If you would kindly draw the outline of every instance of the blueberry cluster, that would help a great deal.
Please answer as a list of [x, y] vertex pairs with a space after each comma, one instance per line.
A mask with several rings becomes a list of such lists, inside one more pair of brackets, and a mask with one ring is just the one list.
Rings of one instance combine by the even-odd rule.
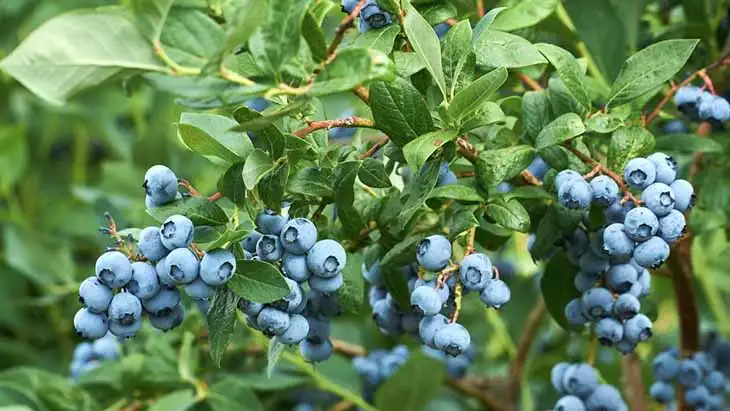
[[324, 361], [332, 355], [333, 348], [330, 339], [330, 319], [341, 312], [335, 292], [344, 284], [342, 272], [346, 264], [346, 252], [338, 242], [331, 239], [317, 240], [318, 232], [314, 223], [306, 218], [291, 219], [267, 209], [261, 212], [256, 219], [257, 229], [242, 240], [241, 244], [250, 259], [265, 261], [279, 266], [289, 286], [290, 293], [282, 299], [269, 304], [262, 304], [245, 300], [240, 300], [239, 307], [246, 315], [250, 326], [270, 337], [276, 337], [279, 342], [289, 345], [298, 344], [302, 357], [313, 362]]
[[683, 390], [685, 402], [696, 410], [722, 410], [725, 403], [724, 398], [727, 382], [723, 373], [716, 369], [715, 361], [713, 357], [704, 352], [694, 353], [690, 358], [680, 359], [678, 349], [672, 348], [657, 355], [653, 362], [653, 374], [656, 381], [650, 386], [650, 395], [657, 402], [671, 406], [675, 400], [675, 388], [673, 383], [678, 383], [679, 388]]
[[101, 361], [110, 360], [116, 360], [119, 358], [120, 350], [119, 342], [115, 336], [108, 332], [105, 336], [92, 342], [82, 342], [78, 344], [74, 350], [70, 370], [71, 378], [74, 382], [82, 375], [99, 366]]
[[623, 400], [618, 389], [608, 384], [600, 384], [597, 371], [588, 363], [558, 363], [551, 370], [551, 384], [561, 397], [554, 407], [554, 411], [628, 411], [628, 406]]
[[693, 119], [703, 120], [713, 122], [723, 122], [730, 119], [730, 103], [723, 97], [714, 95], [695, 86], [686, 86], [677, 90], [674, 99], [675, 103], [681, 112]]
[[586, 209], [592, 204], [603, 208], [607, 225], [593, 233], [578, 229], [563, 242], [568, 258], [580, 268], [573, 282], [582, 296], [569, 302], [565, 308], [565, 314], [569, 323], [577, 326], [595, 321], [595, 331], [600, 343], [614, 346], [623, 353], [631, 352], [639, 342], [647, 341], [652, 335], [652, 322], [640, 312], [641, 305], [638, 298], [648, 295], [651, 277], [647, 269], [657, 268], [668, 259], [671, 244], [683, 236], [686, 224], [684, 214], [694, 203], [693, 189], [689, 181], [676, 179], [677, 165], [671, 157], [661, 153], [654, 153], [648, 157], [632, 159], [624, 169], [624, 179], [630, 188], [641, 191], [641, 207], [622, 199], [618, 184], [609, 176], [601, 175], [587, 181], [577, 172], [570, 170], [561, 171], [555, 179], [560, 203], [569, 209]]
[[367, 401], [372, 403], [374, 399], [374, 394], [383, 382], [389, 378], [408, 360], [410, 353], [407, 347], [403, 345], [399, 345], [389, 350], [376, 350], [371, 352], [364, 356], [358, 356], [353, 358], [352, 362], [355, 369], [362, 379], [363, 387], [363, 398]]
[[[376, 0], [367, 0], [364, 6], [360, 10], [359, 14], [360, 18], [359, 31], [363, 33], [371, 29], [378, 29], [393, 23], [393, 16], [379, 7]], [[359, 2], [359, 0], [342, 0], [341, 4], [343, 12], [350, 14]]]

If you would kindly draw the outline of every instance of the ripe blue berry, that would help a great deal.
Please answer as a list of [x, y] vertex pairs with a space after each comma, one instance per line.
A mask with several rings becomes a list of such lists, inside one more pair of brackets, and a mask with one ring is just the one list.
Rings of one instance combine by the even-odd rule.
[[306, 317], [309, 325], [309, 331], [306, 338], [307, 340], [316, 344], [321, 344], [329, 338], [330, 334], [330, 321], [323, 317], [318, 315], [319, 316], [312, 316]]
[[143, 308], [150, 314], [160, 316], [164, 316], [169, 315], [180, 302], [180, 291], [176, 288], [162, 288], [157, 294], [152, 297], [142, 301]]
[[686, 180], [680, 179], [675, 181], [670, 185], [675, 197], [675, 209], [683, 213], [694, 206], [695, 200], [694, 187]]
[[644, 158], [637, 158], [630, 160], [624, 170], [624, 179], [629, 186], [635, 189], [644, 189], [654, 182], [656, 178], [656, 168], [652, 162]]
[[593, 178], [590, 183], [593, 193], [593, 202], [599, 206], [606, 207], [616, 202], [619, 198], [619, 188], [616, 182], [611, 178], [604, 175]]
[[663, 264], [668, 259], [670, 252], [670, 248], [666, 241], [659, 237], [655, 236], [637, 246], [634, 253], [634, 259], [636, 263], [645, 268], [657, 268]]
[[580, 299], [574, 298], [565, 306], [564, 310], [564, 314], [569, 324], [575, 326], [581, 326], [585, 324], [587, 320], [583, 314], [583, 309], [582, 304]]
[[674, 193], [669, 186], [663, 183], [653, 183], [644, 190], [641, 195], [641, 199], [645, 204], [645, 206], [651, 210], [657, 217], [661, 217], [665, 216], [674, 209], [675, 203]]
[[96, 277], [92, 276], [87, 278], [80, 284], [79, 291], [79, 299], [80, 303], [86, 306], [91, 312], [98, 313], [102, 313], [106, 311], [113, 296], [112, 290], [104, 284]]
[[298, 254], [303, 255], [313, 247], [317, 240], [317, 229], [313, 222], [305, 218], [296, 218], [286, 223], [282, 228], [280, 238], [282, 245], [287, 252], [291, 254]]
[[588, 410], [601, 410], [612, 411], [627, 410], [628, 408], [622, 399], [619, 391], [613, 386], [606, 384], [600, 384], [586, 400], [586, 405]]
[[664, 381], [655, 381], [650, 387], [649, 393], [652, 398], [656, 401], [662, 404], [669, 404], [675, 400], [675, 392], [674, 388], [671, 383]]
[[670, 381], [676, 377], [679, 371], [680, 366], [680, 362], [674, 354], [668, 350], [659, 354], [654, 358], [652, 366], [654, 378], [661, 381]]
[[424, 317], [420, 320], [418, 331], [422, 342], [428, 346], [435, 348], [435, 337], [437, 333], [449, 323], [447, 318], [441, 314], [435, 314], [437, 315]]
[[272, 262], [277, 261], [283, 257], [283, 249], [278, 235], [265, 234], [260, 238], [257, 244], [257, 256], [263, 261]]
[[614, 303], [613, 310], [615, 317], [621, 320], [627, 320], [637, 315], [640, 311], [641, 305], [637, 297], [631, 294], [626, 293], [619, 296]]
[[141, 319], [142, 309], [142, 302], [135, 296], [128, 292], [120, 292], [114, 296], [109, 306], [108, 314], [110, 322], [117, 322], [123, 326], [128, 326]]
[[178, 304], [171, 308], [170, 312], [165, 312], [164, 315], [155, 315], [151, 314], [148, 316], [151, 324], [155, 328], [162, 331], [168, 331], [177, 327], [182, 324], [185, 315], [185, 311], [182, 305]]
[[178, 179], [172, 170], [163, 165], [155, 165], [148, 169], [144, 177], [143, 187], [147, 196], [157, 205], [161, 205], [174, 201], [178, 193]]
[[462, 354], [468, 347], [471, 341], [469, 332], [461, 325], [457, 323], [450, 323], [437, 331], [434, 338], [435, 347], [449, 355], [454, 356]]
[[584, 314], [591, 318], [599, 318], [610, 315], [614, 302], [613, 296], [610, 291], [604, 288], [596, 287], [584, 292], [581, 298], [581, 302], [584, 310]]
[[634, 208], [633, 203], [628, 201], [622, 204], [621, 205], [621, 201], [616, 201], [606, 208], [604, 212], [606, 219], [609, 223], [623, 223], [625, 219], [627, 213]]
[[[255, 98], [246, 101], [245, 105], [252, 110], [258, 112], [262, 112], [268, 108], [271, 104], [264, 98], [259, 97]], [[347, 0], [351, 2], [353, 0]], [[354, 3], [357, 4], [357, 2]]]
[[581, 364], [577, 364], [567, 369], [563, 376], [562, 386], [567, 393], [583, 398], [589, 396], [598, 386], [598, 376], [594, 368], [588, 364], [583, 363]]
[[272, 210], [268, 209], [265, 209], [258, 214], [255, 220], [258, 231], [264, 234], [274, 235], [278, 236], [281, 232], [284, 226], [288, 222], [288, 217], [277, 214]]
[[448, 264], [452, 254], [452, 248], [451, 244], [447, 238], [441, 235], [431, 235], [419, 243], [416, 255], [418, 263], [428, 271], [439, 271], [445, 268]]
[[437, 186], [441, 186], [453, 184], [457, 183], [457, 176], [449, 168], [449, 163], [444, 161], [440, 165], [438, 178], [437, 182]]
[[107, 286], [114, 289], [122, 288], [128, 283], [132, 276], [132, 270], [131, 263], [123, 253], [116, 251], [108, 251], [101, 255], [97, 260], [95, 266], [95, 272], [98, 279]]
[[673, 243], [683, 236], [686, 230], [686, 220], [683, 214], [676, 210], [672, 210], [669, 214], [659, 219], [659, 226], [658, 235], [668, 243]]
[[580, 257], [579, 262], [579, 266], [582, 271], [588, 274], [598, 274], [603, 272], [607, 270], [609, 266], [609, 261], [606, 259], [598, 255], [592, 250], [589, 250]]
[[703, 383], [707, 388], [710, 393], [715, 394], [719, 394], [723, 392], [725, 387], [726, 381], [723, 373], [717, 370], [713, 370], [704, 379]]
[[486, 254], [480, 253], [474, 253], [463, 258], [460, 264], [460, 278], [463, 285], [467, 290], [476, 291], [482, 291], [492, 279], [493, 270], [491, 262]]
[[634, 243], [630, 237], [626, 234], [624, 225], [620, 223], [614, 223], [603, 229], [603, 250], [611, 257], [612, 261], [627, 261], [630, 259], [634, 249]]
[[126, 339], [133, 338], [136, 334], [141, 328], [142, 322], [140, 317], [137, 320], [130, 324], [123, 324], [117, 321], [109, 321], [109, 330], [112, 334], [121, 339]]
[[160, 229], [161, 239], [162, 243], [167, 249], [172, 250], [178, 248], [188, 247], [192, 243], [194, 232], [194, 227], [192, 222], [188, 217], [181, 215], [174, 215], [167, 218], [163, 223]]
[[416, 288], [413, 292], [410, 297], [411, 308], [415, 310], [416, 312], [427, 316], [431, 316], [436, 314], [441, 310], [442, 300], [438, 291], [432, 287], [427, 285], [423, 285]]
[[160, 285], [156, 269], [150, 263], [142, 262], [132, 263], [133, 276], [126, 286], [127, 290], [138, 298], [143, 299], [149, 298], [156, 294], [160, 290]]
[[104, 340], [107, 340], [107, 338], [101, 338], [101, 339], [94, 341], [94, 343], [85, 342], [79, 343], [75, 348], [73, 354], [73, 360], [81, 362], [86, 362], [91, 361], [96, 354], [94, 351], [93, 347], [96, 342]]
[[558, 189], [558, 195], [560, 203], [565, 207], [569, 209], [584, 209], [589, 207], [592, 199], [593, 199], [593, 191], [590, 184], [581, 178], [582, 179], [572, 179], [567, 182]]
[[652, 331], [652, 323], [650, 319], [643, 314], [638, 314], [624, 323], [624, 338], [630, 342], [636, 344], [640, 342], [644, 342], [649, 340], [653, 334]]
[[374, 0], [369, 0], [366, 4], [361, 10], [360, 17], [362, 20], [366, 21], [369, 27], [375, 29], [381, 28], [392, 23], [392, 18], [391, 14], [387, 12], [380, 9], [377, 4]]
[[241, 241], [241, 245], [244, 250], [250, 253], [256, 253], [256, 245], [262, 235], [259, 231], [254, 230], [250, 233]]
[[693, 86], [685, 86], [676, 91], [674, 99], [676, 106], [688, 105], [688, 104], [692, 105], [696, 104], [702, 93], [702, 91], [700, 88]]
[[325, 361], [331, 357], [333, 353], [333, 346], [328, 338], [320, 343], [311, 342], [309, 339], [304, 339], [299, 345], [300, 353], [305, 360], [309, 362], [320, 362]]
[[707, 120], [712, 118], [712, 113], [715, 100], [715, 96], [707, 92], [702, 92], [698, 100], [697, 105], [697, 110], [699, 118], [703, 120]]
[[613, 318], [602, 318], [596, 323], [595, 332], [597, 338], [602, 345], [610, 346], [616, 344], [623, 338], [624, 328], [621, 322]]
[[579, 173], [573, 170], [567, 169], [559, 172], [556, 176], [555, 181], [555, 185], [558, 190], [570, 181], [575, 180], [582, 180], [583, 176]]
[[262, 309], [264, 308], [264, 304], [254, 302], [249, 300], [241, 299], [238, 303], [238, 307], [241, 311], [247, 315], [252, 316], [257, 316]]
[[141, 254], [149, 260], [157, 261], [165, 257], [170, 251], [164, 246], [162, 242], [160, 230], [158, 227], [151, 226], [143, 229], [139, 235], [138, 247]]
[[278, 310], [286, 312], [291, 312], [297, 308], [301, 303], [303, 299], [303, 294], [302, 290], [297, 282], [289, 278], [285, 278], [286, 281], [289, 288], [289, 294], [283, 298], [271, 304], [272, 307]]
[[[118, 359], [120, 349], [118, 341], [112, 334], [108, 333], [103, 337], [94, 341], [91, 347], [94, 356], [101, 359], [106, 360], [113, 360]], [[73, 354], [76, 355], [76, 352]]]
[[308, 281], [310, 288], [324, 293], [333, 293], [337, 291], [344, 283], [344, 279], [341, 273], [333, 277], [328, 277], [328, 278], [317, 276], [311, 276]]
[[183, 287], [186, 293], [192, 298], [196, 300], [203, 300], [208, 299], [216, 295], [216, 288], [210, 285], [204, 281], [201, 277], [197, 277], [194, 281], [186, 284], [185, 283]]
[[718, 121], [722, 122], [727, 121], [730, 117], [730, 104], [725, 98], [717, 96], [714, 100], [711, 109], [711, 117]]
[[309, 332], [309, 323], [305, 317], [301, 315], [295, 314], [290, 316], [290, 323], [288, 328], [283, 334], [279, 336], [279, 341], [283, 343], [283, 344], [292, 345], [298, 344], [306, 338]]
[[702, 379], [702, 371], [701, 367], [699, 363], [693, 359], [686, 359], [681, 361], [677, 375], [678, 380], [683, 386], [688, 387], [694, 387], [700, 384]]
[[581, 271], [575, 275], [574, 280], [574, 285], [579, 292], [582, 293], [594, 287], [595, 283], [596, 283], [600, 276], [598, 274], [588, 273]]
[[308, 268], [305, 255], [289, 254], [288, 252], [284, 252], [282, 260], [282, 270], [285, 275], [301, 284], [311, 278], [311, 272]]
[[158, 261], [155, 266], [155, 270], [157, 274], [160, 285], [160, 287], [171, 288], [175, 288], [178, 284], [168, 275], [167, 268], [165, 264], [166, 258], [163, 259]]
[[685, 391], [684, 395], [687, 405], [694, 407], [696, 409], [705, 409], [709, 403], [710, 397], [710, 393], [704, 385], [698, 385], [698, 386], [688, 389]]
[[202, 258], [200, 262], [200, 269], [199, 271], [201, 279], [208, 284], [214, 286], [222, 285], [228, 282], [234, 274], [236, 269], [236, 263], [235, 256], [228, 250], [219, 248], [207, 251]]
[[286, 331], [290, 324], [290, 316], [289, 314], [271, 307], [264, 307], [257, 317], [257, 325], [266, 336], [271, 337], [281, 335]]
[[676, 179], [677, 171], [677, 163], [672, 157], [660, 152], [656, 152], [646, 158], [653, 163], [656, 169], [656, 177], [655, 181], [661, 183], [669, 185]]
[[200, 265], [196, 255], [190, 250], [186, 248], [177, 248], [170, 252], [165, 259], [165, 274], [177, 284], [184, 284], [192, 282], [198, 277]]
[[680, 134], [687, 133], [688, 129], [684, 121], [680, 120], [671, 120], [664, 125], [664, 132], [668, 134]]
[[533, 159], [533, 160], [527, 169], [530, 172], [537, 178], [543, 180], [550, 168], [550, 166], [546, 163], [542, 157], [538, 156]]
[[493, 280], [488, 283], [486, 288], [481, 292], [480, 297], [483, 303], [488, 306], [497, 309], [510, 301], [511, 297], [511, 290], [503, 280]]
[[659, 221], [655, 214], [649, 209], [645, 207], [638, 207], [627, 212], [624, 222], [624, 228], [628, 236], [635, 241], [646, 241], [657, 233], [659, 226]]
[[313, 275], [325, 278], [329, 278], [334, 277], [341, 273], [346, 264], [346, 253], [343, 247], [337, 241], [329, 239], [325, 239], [316, 242], [307, 255], [307, 264]]
[[606, 275], [606, 283], [611, 289], [620, 294], [628, 292], [633, 285], [638, 279], [638, 274], [631, 264], [620, 264], [611, 266]]
[[99, 314], [94, 313], [84, 307], [77, 311], [74, 317], [74, 326], [78, 336], [89, 339], [97, 339], [103, 337], [109, 329], [109, 324], [107, 316], [103, 313]]
[[554, 408], [555, 411], [582, 411], [586, 410], [585, 405], [581, 399], [572, 395], [560, 397]]

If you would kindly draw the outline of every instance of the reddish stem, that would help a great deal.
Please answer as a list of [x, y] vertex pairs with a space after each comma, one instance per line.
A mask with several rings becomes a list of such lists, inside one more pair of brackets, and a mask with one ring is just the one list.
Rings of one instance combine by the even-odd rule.
[[308, 126], [293, 133], [293, 135], [302, 138], [311, 133], [318, 130], [336, 127], [344, 127], [351, 128], [355, 127], [372, 128], [376, 124], [371, 120], [362, 118], [355, 116], [346, 118], [333, 120], [309, 121]]

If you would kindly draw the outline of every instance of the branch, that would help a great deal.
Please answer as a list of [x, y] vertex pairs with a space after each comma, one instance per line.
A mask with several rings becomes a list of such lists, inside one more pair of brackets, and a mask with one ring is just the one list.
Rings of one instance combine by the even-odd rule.
[[362, 118], [355, 116], [346, 118], [333, 120], [313, 121], [308, 122], [308, 127], [304, 128], [293, 133], [296, 136], [302, 138], [311, 133], [318, 130], [336, 127], [353, 127], [374, 128], [375, 124], [372, 120]]
[[364, 159], [373, 155], [381, 148], [387, 144], [390, 138], [386, 136], [384, 137], [378, 141], [364, 153], [360, 156], [360, 160], [364, 160]]
[[485, 14], [485, 9], [484, 0], [477, 0], [476, 2], [477, 10], [477, 14], [480, 18], [484, 16]]
[[546, 306], [542, 296], [538, 298], [530, 313], [517, 346], [517, 352], [510, 369], [508, 396], [509, 409], [515, 409], [518, 395], [521, 385], [524, 367], [543, 318], [546, 312]]
[[363, 86], [359, 85], [351, 91], [357, 96], [367, 105], [369, 105], [369, 90]]
[[622, 361], [623, 382], [624, 395], [629, 405], [629, 409], [633, 411], [645, 411], [647, 407], [644, 395], [644, 387], [641, 372], [641, 363], [636, 353], [631, 353], [623, 356]]
[[222, 198], [222, 193], [218, 192], [215, 193], [208, 197], [208, 200], [211, 202], [215, 202]]
[[532, 90], [537, 91], [543, 90], [543, 87], [537, 82], [528, 76], [522, 73], [518, 73], [519, 78], [525, 85], [529, 86]]
[[184, 179], [178, 179], [178, 185], [183, 188], [187, 189], [189, 194], [194, 197], [200, 197], [201, 193], [193, 187], [191, 183], [188, 180]]
[[331, 59], [335, 53], [337, 48], [343, 39], [346, 31], [353, 23], [355, 19], [359, 14], [361, 10], [366, 4], [367, 0], [360, 0], [355, 6], [350, 14], [345, 17], [336, 30], [334, 38], [328, 49], [328, 56], [327, 60]]

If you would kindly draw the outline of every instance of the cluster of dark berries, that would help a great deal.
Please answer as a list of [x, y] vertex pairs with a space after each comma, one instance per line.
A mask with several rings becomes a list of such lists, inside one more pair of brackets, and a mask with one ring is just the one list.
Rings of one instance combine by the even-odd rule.
[[674, 99], [675, 103], [681, 112], [693, 119], [697, 119], [712, 122], [720, 123], [730, 119], [730, 104], [724, 97], [718, 96], [694, 86], [686, 86], [677, 90]]
[[75, 381], [84, 374], [98, 367], [102, 361], [109, 361], [118, 360], [120, 353], [120, 346], [117, 338], [109, 332], [105, 336], [92, 342], [82, 342], [78, 344], [74, 350], [70, 368], [71, 379]]
[[[379, 7], [376, 0], [367, 0], [363, 7], [360, 9], [359, 18], [360, 16], [359, 31], [364, 33], [371, 29], [378, 29], [393, 23], [393, 16]], [[359, 2], [359, 0], [342, 0], [341, 3], [343, 12], [350, 14]]]
[[266, 305], [244, 300], [240, 300], [239, 307], [247, 316], [249, 325], [270, 337], [276, 337], [279, 342], [289, 345], [298, 344], [303, 357], [309, 361], [323, 361], [331, 356], [333, 347], [330, 341], [330, 319], [341, 312], [335, 292], [343, 285], [342, 272], [346, 264], [346, 252], [338, 242], [331, 239], [317, 240], [318, 232], [314, 223], [306, 218], [291, 219], [267, 209], [260, 213], [256, 219], [257, 229], [242, 240], [241, 244], [248, 258], [267, 262], [278, 266], [284, 275], [291, 292], [282, 299]]
[[[152, 226], [141, 229], [134, 253], [134, 239], [125, 240], [119, 237], [113, 220], [109, 217], [110, 226], [102, 228], [103, 232], [116, 237], [118, 248], [107, 251], [98, 258], [95, 265], [95, 274], [82, 282], [79, 289], [79, 300], [84, 306], [74, 316], [74, 324], [78, 335], [91, 339], [101, 338], [109, 331], [121, 339], [133, 337], [141, 327], [143, 314], [147, 313], [153, 327], [165, 331], [175, 328], [183, 322], [184, 311], [178, 286], [182, 286], [185, 292], [199, 303], [205, 311], [217, 288], [229, 281], [237, 269], [234, 255], [226, 249], [215, 249], [204, 252], [200, 255], [191, 249], [195, 226], [190, 219], [182, 215], [172, 215], [166, 219], [160, 227]], [[146, 190], [148, 203], [163, 204], [160, 192], [167, 192], [167, 199], [175, 199], [173, 191], [159, 187], [174, 187], [177, 191], [177, 177], [165, 166], [154, 166], [147, 172], [144, 186]]]
[[650, 388], [650, 395], [657, 402], [669, 405], [671, 409], [675, 399], [675, 382], [683, 390], [685, 402], [694, 409], [701, 410], [721, 410], [725, 403], [724, 396], [727, 386], [727, 382], [723, 373], [716, 369], [716, 364], [713, 357], [704, 352], [696, 352], [689, 358], [681, 359], [677, 348], [672, 348], [657, 355], [653, 362], [653, 373], [655, 381]]
[[595, 331], [600, 343], [614, 346], [623, 353], [632, 352], [638, 343], [649, 339], [652, 334], [652, 322], [640, 312], [639, 298], [647, 295], [650, 289], [650, 274], [647, 268], [657, 268], [668, 259], [671, 244], [683, 236], [686, 224], [684, 214], [694, 203], [693, 189], [689, 181], [676, 179], [677, 165], [671, 157], [661, 153], [654, 153], [648, 157], [632, 159], [624, 169], [624, 180], [633, 190], [641, 190], [641, 206], [637, 206], [622, 196], [617, 183], [610, 176], [600, 175], [586, 181], [581, 174], [571, 170], [560, 171], [555, 179], [560, 203], [568, 209], [587, 209], [592, 204], [603, 208], [607, 225], [591, 234], [580, 228], [563, 242], [569, 259], [579, 267], [574, 283], [582, 297], [572, 300], [565, 308], [565, 315], [570, 323], [576, 326], [595, 321]]
[[588, 363], [558, 363], [551, 370], [551, 384], [561, 397], [554, 407], [554, 411], [628, 411], [628, 406], [623, 400], [619, 390], [608, 384], [600, 384], [597, 371]]

